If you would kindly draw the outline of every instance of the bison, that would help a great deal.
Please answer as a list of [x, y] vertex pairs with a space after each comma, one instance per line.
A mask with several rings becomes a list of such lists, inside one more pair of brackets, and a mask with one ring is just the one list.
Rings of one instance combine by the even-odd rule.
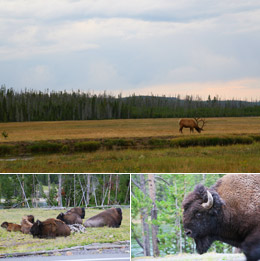
[[[197, 118], [189, 119], [191, 118], [184, 118], [179, 120], [179, 132], [183, 133], [182, 132], [183, 128], [189, 128], [190, 130], [190, 132], [194, 132], [194, 128], [199, 134], [202, 131], [204, 126], [206, 122], [205, 119]], [[199, 123], [202, 122], [202, 126], [200, 128]]]
[[57, 219], [61, 220], [67, 224], [71, 224], [69, 225], [76, 224], [82, 224], [82, 220], [80, 216], [74, 212], [75, 213], [71, 212], [66, 212], [68, 213], [63, 214], [65, 213], [60, 213], [57, 217]]
[[21, 231], [21, 225], [16, 224], [7, 222], [3, 222], [1, 225], [1, 227], [6, 228], [8, 232], [15, 231], [13, 232]]
[[73, 208], [67, 211], [66, 214], [71, 213], [75, 213], [81, 217], [81, 219], [84, 219], [85, 217], [85, 208], [76, 207], [74, 208]]
[[218, 180], [215, 185], [211, 186], [209, 189], [200, 184], [195, 187], [194, 191], [188, 194], [183, 201], [183, 223], [185, 234], [195, 240], [197, 252], [200, 254], [207, 252], [213, 242], [217, 240], [221, 241], [241, 249], [248, 261], [255, 261], [260, 260], [260, 175], [246, 174], [229, 174]]
[[87, 227], [101, 227], [106, 226], [115, 228], [119, 228], [121, 224], [122, 220], [122, 212], [121, 208], [113, 208], [106, 210], [88, 219], [84, 222], [84, 226]]
[[38, 220], [34, 223], [30, 230], [30, 232], [33, 236], [35, 239], [35, 237], [42, 238], [54, 238], [58, 236], [63, 236], [65, 237], [70, 235], [70, 229], [63, 221], [56, 219], [51, 218], [42, 222]]
[[32, 215], [27, 215], [29, 216], [25, 216], [22, 218], [21, 227], [21, 232], [25, 234], [29, 234], [30, 232], [31, 227], [33, 226], [34, 220], [34, 216]]

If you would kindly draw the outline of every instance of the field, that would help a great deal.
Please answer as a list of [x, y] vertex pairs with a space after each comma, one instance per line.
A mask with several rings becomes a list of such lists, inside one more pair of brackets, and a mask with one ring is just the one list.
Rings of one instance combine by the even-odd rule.
[[[106, 227], [100, 228], [87, 228], [85, 233], [75, 233], [66, 238], [62, 237], [58, 237], [55, 239], [45, 239], [33, 238], [32, 235], [24, 234], [20, 232], [8, 232], [4, 229], [0, 227], [0, 254], [6, 253], [23, 252], [30, 252], [44, 250], [48, 250], [68, 248], [70, 247], [88, 245], [94, 243], [107, 243], [130, 240], [130, 209], [123, 209], [123, 219], [120, 228], [110, 228]], [[48, 218], [55, 218], [59, 213], [64, 211], [58, 210], [53, 210], [41, 209], [18, 209], [0, 210], [1, 223], [5, 221], [12, 222], [20, 224], [21, 220], [24, 215], [33, 214], [36, 220], [38, 219], [42, 221]], [[101, 210], [90, 209], [86, 209], [86, 214], [85, 219], [95, 215], [101, 212]]]
[[194, 140], [203, 138], [234, 137], [250, 139], [252, 135], [256, 135], [259, 140], [246, 144], [235, 144], [226, 146], [216, 144], [212, 146], [165, 147], [161, 146], [135, 146], [117, 147], [110, 149], [102, 148], [94, 152], [70, 151], [62, 153], [43, 153], [37, 154], [29, 153], [25, 155], [11, 156], [3, 156], [0, 160], [0, 172], [5, 173], [42, 173], [46, 172], [55, 173], [139, 173], [143, 172], [166, 173], [180, 173], [205, 172], [209, 173], [226, 172], [260, 172], [259, 160], [260, 156], [260, 117], [243, 117], [239, 118], [209, 118], [203, 132], [190, 134], [189, 129], [184, 129], [184, 134], [178, 133], [178, 119], [143, 119], [88, 121], [44, 122], [0, 123], [0, 134], [4, 129], [8, 134], [8, 138], [0, 138], [2, 144], [20, 144], [41, 141], [49, 141], [65, 143], [90, 140], [119, 139], [125, 139], [132, 142], [143, 142], [148, 139], [161, 142], [164, 138], [171, 142], [183, 138], [189, 140], [191, 136]]
[[[0, 123], [0, 133], [5, 130], [8, 134], [8, 139], [1, 138], [1, 142], [22, 141], [51, 140], [76, 139], [84, 139], [89, 138], [93, 139], [110, 138], [148, 137], [169, 136], [180, 136], [178, 124], [178, 119], [168, 118], [170, 119], [132, 119], [124, 120], [76, 121], [32, 122], [10, 123]], [[260, 117], [239, 117], [237, 118], [210, 118], [206, 119], [207, 122], [204, 128], [206, 131], [201, 134], [215, 134], [219, 135], [224, 134], [260, 134]], [[190, 135], [189, 130], [184, 128], [184, 135]], [[192, 135], [200, 135], [195, 133]]]

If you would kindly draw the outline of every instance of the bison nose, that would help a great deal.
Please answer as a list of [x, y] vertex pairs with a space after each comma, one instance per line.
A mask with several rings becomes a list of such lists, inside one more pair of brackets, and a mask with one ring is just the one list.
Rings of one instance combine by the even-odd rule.
[[192, 232], [192, 231], [188, 229], [186, 230], [185, 231], [185, 235], [187, 236], [191, 236]]

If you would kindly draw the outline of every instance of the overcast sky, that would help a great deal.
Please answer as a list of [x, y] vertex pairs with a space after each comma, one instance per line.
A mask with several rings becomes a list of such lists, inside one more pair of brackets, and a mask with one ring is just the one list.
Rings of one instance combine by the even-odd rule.
[[116, 95], [121, 92], [124, 96], [131, 94], [176, 96], [197, 95], [205, 98], [216, 95], [222, 98], [260, 99], [260, 1], [224, 0], [111, 0], [0, 0], [0, 83], [18, 90], [24, 89], [66, 91], [79, 90], [96, 93], [105, 92]]

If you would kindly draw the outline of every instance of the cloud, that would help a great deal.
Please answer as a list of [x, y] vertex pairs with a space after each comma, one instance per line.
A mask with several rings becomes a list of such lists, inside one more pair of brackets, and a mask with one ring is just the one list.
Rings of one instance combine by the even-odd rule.
[[[230, 91], [236, 91], [235, 87], [229, 84], [234, 83], [240, 79], [259, 79], [260, 55], [259, 49], [260, 41], [260, 4], [258, 0], [244, 1], [226, 1], [188, 0], [178, 1], [164, 0], [160, 1], [154, 0], [121, 0], [92, 0], [88, 1], [82, 0], [48, 0], [44, 1], [38, 0], [33, 1], [3, 0], [0, 4], [0, 77], [4, 84], [17, 88], [28, 86], [35, 89], [41, 89], [45, 71], [49, 87], [58, 90], [77, 88], [96, 91], [105, 90], [112, 92], [122, 91], [132, 93], [143, 88], [147, 93], [152, 92], [159, 86], [165, 87], [165, 92], [173, 93], [172, 87], [177, 88], [176, 93], [180, 91], [194, 93], [201, 93], [198, 86], [204, 86], [206, 91], [215, 92], [209, 86], [222, 93], [221, 85], [230, 86]], [[40, 67], [45, 68], [41, 73], [35, 69]], [[241, 88], [236, 94], [244, 95]], [[34, 72], [34, 80], [30, 79]], [[249, 88], [248, 81], [244, 85]], [[255, 91], [260, 87], [256, 85]], [[180, 85], [184, 90], [179, 89]]]
[[[248, 101], [253, 100], [260, 100], [260, 78], [246, 78], [242, 79], [230, 81], [198, 82], [186, 82], [173, 84], [157, 85], [142, 86], [135, 90], [135, 94], [140, 95], [146, 95], [150, 94], [162, 96], [163, 95], [175, 97], [179, 94], [183, 99], [187, 95], [191, 95], [195, 98], [197, 95], [204, 99], [207, 99], [209, 94], [211, 97], [218, 96], [223, 100], [228, 99], [247, 99]], [[128, 95], [132, 93], [124, 93], [124, 95]]]

